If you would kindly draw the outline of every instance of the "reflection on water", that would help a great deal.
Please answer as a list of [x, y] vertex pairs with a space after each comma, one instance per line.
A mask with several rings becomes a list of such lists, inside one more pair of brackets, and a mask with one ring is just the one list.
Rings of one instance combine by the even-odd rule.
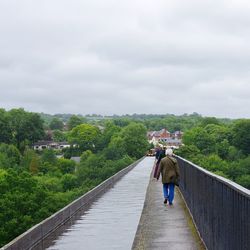
[[131, 249], [134, 238], [139, 221], [143, 206], [147, 187], [154, 159], [148, 157], [141, 162], [131, 171], [115, 184], [114, 187], [93, 203], [87, 211], [77, 214], [74, 220], [69, 221], [65, 226], [60, 228], [47, 239], [41, 245], [36, 247], [36, 249], [46, 248], [51, 250], [60, 249], [64, 250], [73, 249], [77, 250], [82, 249], [92, 250], [97, 249], [107, 250], [118, 249]]

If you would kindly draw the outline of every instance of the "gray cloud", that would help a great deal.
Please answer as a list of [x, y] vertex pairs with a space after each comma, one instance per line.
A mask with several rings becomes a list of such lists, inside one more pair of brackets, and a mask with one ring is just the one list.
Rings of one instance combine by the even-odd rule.
[[5, 0], [0, 2], [0, 106], [4, 108], [23, 107], [27, 110], [52, 113], [97, 113], [104, 114], [145, 113], [172, 113], [179, 114], [197, 112], [206, 115], [225, 117], [250, 117], [250, 94], [248, 90], [250, 83], [250, 35], [248, 31], [250, 23], [250, 4], [245, 0], [219, 1], [178, 0], [174, 1], [157, 0], [118, 1], [110, 0], [100, 1], [96, 0], [88, 1], [77, 0], [31, 1]]

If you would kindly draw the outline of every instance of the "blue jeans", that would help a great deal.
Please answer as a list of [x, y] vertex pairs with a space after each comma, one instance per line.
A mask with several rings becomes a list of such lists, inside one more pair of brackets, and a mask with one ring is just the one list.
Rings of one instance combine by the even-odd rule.
[[171, 183], [164, 183], [163, 186], [163, 190], [164, 198], [167, 199], [168, 199], [170, 205], [171, 204], [173, 203], [174, 196], [174, 192], [175, 184]]

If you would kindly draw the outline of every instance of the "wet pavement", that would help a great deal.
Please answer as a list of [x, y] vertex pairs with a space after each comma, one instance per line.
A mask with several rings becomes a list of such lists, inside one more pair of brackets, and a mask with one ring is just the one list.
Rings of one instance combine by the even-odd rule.
[[131, 249], [139, 222], [143, 207], [146, 193], [154, 160], [154, 157], [147, 157], [142, 161], [132, 170], [114, 185], [114, 187], [109, 190], [91, 205], [87, 211], [78, 213], [75, 217], [53, 233], [38, 246], [32, 249], [47, 249], [54, 250], [58, 249], [63, 250], [69, 249], [74, 250], [84, 249], [91, 250], [103, 249], [102, 250], [122, 249], [126, 250]]
[[148, 188], [144, 207], [133, 246], [133, 250], [156, 250], [160, 249], [177, 250], [191, 250], [204, 249], [202, 243], [190, 218], [189, 215], [185, 209], [185, 205], [179, 192], [175, 188], [175, 196], [173, 205], [171, 206], [163, 204], [162, 185], [161, 180], [157, 181], [151, 178]]

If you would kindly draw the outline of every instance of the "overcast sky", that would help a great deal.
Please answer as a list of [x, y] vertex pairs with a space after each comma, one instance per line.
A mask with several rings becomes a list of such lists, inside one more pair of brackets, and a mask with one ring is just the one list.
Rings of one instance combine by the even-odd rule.
[[197, 112], [206, 116], [229, 117], [235, 118], [250, 117], [250, 2], [241, 0], [170, 0], [123, 0], [0, 0], [0, 107], [7, 109], [21, 107], [29, 111], [50, 113], [101, 114], [105, 115], [143, 113], [169, 113], [178, 114]]

